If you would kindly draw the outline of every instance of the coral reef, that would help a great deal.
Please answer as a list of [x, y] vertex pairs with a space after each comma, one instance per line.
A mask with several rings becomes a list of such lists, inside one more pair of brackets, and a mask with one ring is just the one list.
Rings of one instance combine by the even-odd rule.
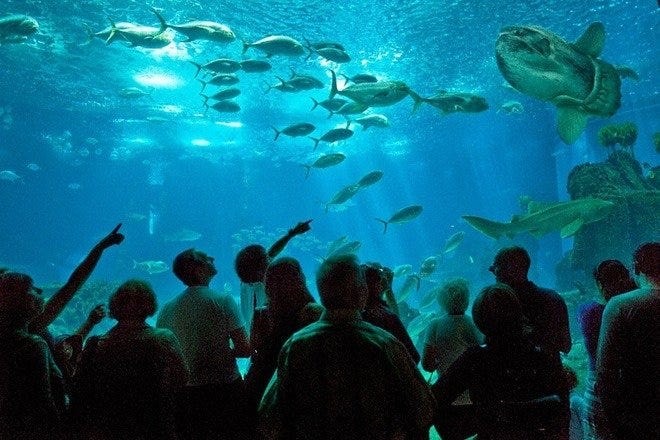
[[615, 208], [607, 218], [584, 226], [575, 234], [573, 249], [569, 255], [571, 268], [589, 274], [600, 261], [610, 258], [616, 258], [629, 263], [633, 251], [642, 242], [659, 239], [660, 229], [660, 192], [644, 174], [640, 165], [628, 152], [619, 150], [612, 153], [605, 162], [593, 164], [589, 163], [579, 165], [572, 170], [568, 178], [567, 189], [572, 199], [584, 197], [594, 197], [615, 202]]
[[632, 122], [623, 122], [625, 123], [607, 125], [601, 128], [598, 133], [598, 139], [600, 144], [608, 148], [614, 149], [618, 145], [624, 148], [630, 148], [635, 142], [637, 138], [637, 126]]

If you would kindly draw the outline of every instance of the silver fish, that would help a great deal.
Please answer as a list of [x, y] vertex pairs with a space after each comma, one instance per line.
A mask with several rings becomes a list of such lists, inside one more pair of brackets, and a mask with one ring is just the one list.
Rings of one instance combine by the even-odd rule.
[[19, 43], [27, 40], [28, 37], [38, 32], [39, 28], [38, 22], [30, 16], [17, 14], [12, 14], [0, 18], [0, 44], [13, 43]]
[[379, 170], [374, 171], [370, 172], [362, 177], [356, 184], [362, 189], [372, 185], [376, 183], [381, 180], [384, 174], [383, 172]]
[[159, 12], [155, 8], [151, 8], [152, 12], [156, 15], [163, 28], [170, 28], [188, 37], [185, 41], [188, 42], [200, 39], [224, 43], [228, 43], [234, 41], [236, 37], [233, 31], [226, 25], [212, 21], [192, 21], [178, 25], [168, 24]]
[[312, 168], [326, 168], [331, 167], [337, 165], [345, 160], [346, 156], [341, 153], [330, 153], [320, 157], [310, 165], [303, 165], [306, 169], [306, 173], [305, 178], [307, 178]]
[[261, 39], [252, 43], [243, 42], [243, 54], [250, 48], [254, 48], [263, 52], [269, 57], [274, 55], [293, 56], [299, 56], [305, 53], [303, 45], [299, 42], [291, 37], [280, 35], [272, 35]]
[[353, 135], [353, 131], [349, 129], [345, 128], [336, 128], [330, 130], [324, 134], [321, 138], [316, 138], [310, 137], [314, 142], [314, 148], [315, 150], [320, 142], [332, 143], [347, 139]]
[[154, 274], [161, 273], [165, 272], [169, 270], [169, 266], [165, 262], [161, 261], [150, 260], [146, 261], [140, 262], [133, 260], [133, 268], [143, 271], [149, 274]]
[[297, 123], [288, 126], [281, 130], [274, 127], [270, 127], [275, 131], [275, 136], [274, 140], [277, 140], [280, 134], [283, 134], [288, 136], [293, 137], [305, 136], [313, 132], [316, 128], [313, 124], [309, 123]]
[[403, 208], [392, 215], [388, 220], [384, 220], [377, 218], [375, 219], [384, 224], [384, 233], [386, 233], [388, 224], [409, 222], [417, 217], [422, 213], [423, 207], [419, 205], [413, 205]]

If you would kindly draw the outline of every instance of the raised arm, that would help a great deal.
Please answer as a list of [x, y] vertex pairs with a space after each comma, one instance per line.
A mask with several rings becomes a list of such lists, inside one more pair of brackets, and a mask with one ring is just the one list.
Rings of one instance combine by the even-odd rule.
[[267, 253], [268, 257], [272, 259], [278, 255], [282, 251], [286, 245], [291, 239], [297, 235], [300, 235], [310, 230], [311, 229], [310, 224], [313, 219], [311, 219], [304, 222], [300, 222], [293, 228], [288, 231], [288, 233], [276, 241], [269, 249]]
[[83, 342], [85, 340], [91, 331], [106, 315], [105, 306], [102, 304], [98, 304], [91, 310], [87, 318], [75, 333], [81, 336]]
[[74, 295], [89, 277], [99, 261], [104, 250], [114, 245], [120, 244], [124, 239], [124, 235], [118, 232], [122, 224], [120, 223], [106, 236], [92, 248], [87, 256], [73, 272], [66, 283], [50, 298], [46, 304], [43, 312], [30, 322], [30, 330], [33, 332], [38, 332], [43, 330], [55, 320]]

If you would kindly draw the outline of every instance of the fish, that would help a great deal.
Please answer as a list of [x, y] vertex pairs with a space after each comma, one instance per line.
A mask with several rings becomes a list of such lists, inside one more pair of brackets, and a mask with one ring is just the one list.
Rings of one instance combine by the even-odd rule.
[[328, 252], [326, 259], [327, 258], [339, 255], [355, 254], [361, 246], [361, 241], [347, 241], [339, 246], [332, 250], [332, 252]]
[[485, 98], [471, 93], [450, 93], [444, 90], [440, 90], [437, 94], [427, 98], [417, 96], [414, 103], [413, 112], [415, 112], [422, 103], [427, 103], [432, 106], [438, 108], [443, 114], [447, 114], [457, 112], [475, 113], [484, 111], [488, 109], [488, 104]]
[[314, 141], [314, 148], [315, 150], [320, 142], [332, 143], [347, 139], [351, 137], [355, 133], [351, 130], [346, 128], [336, 128], [330, 130], [320, 137], [321, 138], [308, 137]]
[[403, 81], [388, 81], [384, 80], [373, 83], [367, 83], [353, 84], [348, 86], [342, 90], [338, 90], [337, 85], [336, 75], [334, 71], [330, 70], [332, 79], [330, 95], [329, 98], [333, 98], [338, 94], [357, 102], [370, 107], [380, 107], [389, 106], [397, 103], [406, 97], [411, 96], [415, 99], [415, 95], [410, 95], [410, 89]]
[[206, 105], [209, 99], [218, 100], [222, 100], [231, 99], [240, 95], [242, 90], [235, 88], [228, 88], [219, 91], [210, 96], [205, 95], [201, 93], [200, 94], [204, 99], [204, 105]]
[[269, 57], [276, 55], [288, 56], [293, 57], [302, 55], [305, 53], [303, 45], [298, 41], [290, 37], [281, 35], [270, 35], [252, 43], [243, 42], [243, 48], [242, 53], [245, 53], [249, 48], [254, 48], [263, 52]]
[[3, 170], [1, 171], [0, 172], [0, 180], [3, 180], [11, 182], [18, 181], [22, 181], [23, 179], [24, 178], [13, 171], [9, 170]]
[[0, 44], [15, 43], [20, 43], [26, 41], [27, 38], [35, 34], [39, 31], [39, 25], [36, 19], [29, 16], [20, 14], [11, 14], [1, 17], [0, 18]]
[[503, 103], [500, 107], [497, 112], [499, 113], [501, 111], [508, 114], [518, 114], [523, 113], [524, 109], [523, 105], [520, 102], [512, 100], [511, 101], [507, 101]]
[[332, 41], [323, 41], [311, 43], [305, 38], [304, 39], [307, 46], [310, 50], [317, 50], [329, 48], [333, 48], [338, 50], [345, 51], [345, 47], [340, 43]]
[[271, 64], [267, 61], [263, 60], [251, 59], [240, 61], [241, 68], [244, 72], [253, 73], [265, 72], [271, 70], [272, 68]]
[[312, 168], [326, 168], [331, 167], [337, 165], [345, 160], [346, 156], [341, 153], [330, 153], [320, 157], [310, 165], [303, 165], [306, 169], [306, 173], [305, 178], [307, 178]]
[[137, 87], [127, 87], [119, 90], [118, 94], [120, 97], [130, 99], [139, 98], [151, 95], [151, 92], [141, 89]]
[[403, 284], [399, 289], [397, 293], [396, 298], [397, 303], [401, 303], [405, 302], [410, 295], [414, 288], [417, 292], [419, 290], [421, 281], [420, 277], [417, 274], [413, 273], [406, 276]]
[[444, 286], [440, 285], [432, 288], [424, 294], [419, 302], [419, 308], [421, 309], [430, 306], [437, 298], [439, 293]]
[[312, 97], [310, 98], [313, 102], [313, 105], [310, 111], [312, 111], [319, 106], [320, 106], [331, 112], [331, 116], [333, 111], [337, 111], [349, 101], [341, 98], [337, 98], [327, 99], [322, 101], [318, 101]]
[[410, 264], [404, 264], [396, 266], [393, 270], [393, 277], [398, 277], [410, 274], [413, 270], [413, 266]]
[[186, 242], [195, 241], [201, 238], [202, 234], [190, 229], [184, 228], [173, 233], [165, 234], [163, 237], [164, 241], [169, 242]]
[[241, 80], [234, 74], [219, 74], [212, 77], [207, 81], [201, 80], [202, 79], [197, 79], [202, 85], [200, 92], [201, 93], [203, 92], [208, 84], [220, 86], [227, 86], [237, 84]]
[[327, 251], [327, 255], [331, 254], [332, 253], [341, 246], [347, 242], [348, 238], [347, 236], [342, 236], [332, 241], [328, 246]]
[[461, 217], [470, 225], [480, 232], [496, 240], [503, 236], [511, 238], [521, 233], [528, 232], [537, 238], [553, 231], [559, 231], [562, 238], [572, 236], [584, 225], [603, 219], [611, 213], [614, 207], [614, 202], [590, 197], [585, 197], [565, 202], [537, 204], [533, 202], [529, 202], [527, 214], [513, 216], [510, 222], [503, 223], [475, 216], [465, 215]]
[[439, 316], [435, 313], [422, 313], [409, 322], [406, 329], [412, 340], [415, 341], [427, 330], [432, 320]]
[[270, 127], [275, 131], [275, 135], [274, 140], [276, 141], [281, 133], [288, 136], [293, 137], [305, 136], [313, 132], [316, 128], [313, 124], [304, 122], [305, 123], [298, 123], [290, 125], [281, 130], [274, 127]]
[[227, 25], [211, 21], [201, 21], [197, 20], [177, 25], [167, 23], [159, 11], [152, 7], [151, 9], [161, 23], [161, 28], [171, 28], [187, 37], [186, 42], [194, 41], [199, 39], [223, 43], [229, 43], [237, 39], [234, 33]]
[[437, 256], [428, 256], [422, 263], [419, 270], [418, 275], [421, 277], [425, 277], [429, 276], [435, 272], [437, 265]]
[[352, 184], [344, 187], [337, 192], [330, 200], [330, 201], [326, 203], [326, 213], [329, 205], [338, 205], [342, 204], [347, 201], [355, 195], [359, 191], [360, 187], [356, 184]]
[[[340, 108], [335, 111], [330, 110], [328, 118], [329, 118], [336, 114], [342, 115], [346, 117], [353, 114], [360, 114], [367, 110], [369, 107], [368, 105], [360, 102], [350, 101], [345, 104]], [[350, 119], [347, 124], [350, 125]]]
[[376, 183], [381, 180], [384, 174], [383, 172], [379, 170], [374, 171], [370, 172], [363, 176], [356, 184], [362, 189], [372, 185]]
[[204, 64], [200, 64], [192, 61], [188, 61], [196, 67], [196, 72], [194, 78], [198, 76], [201, 70], [211, 71], [215, 74], [229, 74], [237, 72], [239, 70], [241, 70], [242, 66], [240, 62], [227, 58], [220, 58], [208, 62]]
[[159, 28], [126, 22], [120, 22], [116, 23], [110, 18], [110, 27], [97, 32], [94, 32], [88, 28], [89, 39], [96, 38], [103, 39], [108, 46], [115, 41], [125, 41], [132, 47], [141, 47], [155, 49], [164, 47], [172, 43], [173, 39], [171, 34], [166, 32], [166, 28], [162, 27]]
[[137, 269], [145, 272], [149, 274], [156, 274], [168, 271], [169, 267], [165, 262], [161, 261], [157, 261], [151, 260], [140, 262], [133, 260], [133, 269]]
[[345, 80], [344, 87], [349, 83], [347, 82], [352, 82], [356, 84], [367, 83], [374, 83], [378, 82], [378, 78], [370, 74], [363, 73], [361, 74], [357, 74], [350, 77], [344, 74], [340, 74]]
[[211, 105], [206, 105], [207, 109], [210, 107], [217, 111], [221, 113], [235, 113], [240, 112], [241, 108], [238, 103], [230, 99], [227, 99], [218, 101]]
[[508, 83], [519, 92], [556, 105], [558, 112], [557, 130], [562, 141], [567, 144], [573, 144], [585, 130], [588, 116], [612, 117], [621, 106], [621, 79], [619, 73], [614, 66], [599, 58], [604, 46], [605, 30], [603, 23], [595, 22], [591, 24], [577, 41], [570, 43], [546, 29], [536, 26], [505, 26], [500, 32], [496, 42], [496, 59], [499, 70]]
[[384, 115], [380, 114], [370, 114], [353, 120], [350, 122], [355, 122], [359, 124], [363, 127], [363, 131], [368, 129], [370, 127], [377, 127], [382, 128], [389, 127], [389, 122], [388, 118]]
[[310, 54], [307, 59], [314, 53], [320, 56], [325, 59], [339, 64], [346, 63], [351, 61], [350, 55], [343, 50], [335, 47], [323, 47], [318, 49], [310, 49]]
[[454, 250], [461, 244], [463, 240], [465, 235], [465, 231], [458, 231], [446, 239], [444, 248], [443, 252], [446, 253], [452, 252]]
[[413, 205], [403, 208], [396, 212], [387, 220], [383, 220], [377, 217], [376, 220], [384, 224], [384, 233], [386, 233], [388, 224], [399, 223], [405, 223], [410, 221], [414, 219], [420, 215], [423, 210], [423, 207], [419, 205]]

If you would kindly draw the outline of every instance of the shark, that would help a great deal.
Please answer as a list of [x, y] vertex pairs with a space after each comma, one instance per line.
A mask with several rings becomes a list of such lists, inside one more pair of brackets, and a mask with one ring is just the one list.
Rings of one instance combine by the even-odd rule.
[[584, 131], [589, 116], [612, 117], [620, 107], [621, 97], [621, 80], [620, 69], [599, 58], [604, 46], [605, 30], [603, 23], [595, 22], [590, 24], [582, 36], [572, 43], [545, 29], [537, 26], [505, 26], [500, 32], [496, 42], [496, 59], [499, 70], [508, 83], [519, 92], [553, 104], [558, 108], [557, 128], [561, 140], [568, 145], [574, 143]]
[[528, 211], [525, 215], [514, 215], [510, 222], [499, 222], [475, 216], [467, 215], [461, 216], [465, 221], [480, 232], [494, 239], [498, 239], [504, 236], [511, 238], [519, 234], [527, 232], [538, 237], [554, 231], [559, 231], [562, 238], [570, 237], [578, 231], [583, 225], [595, 222], [608, 216], [612, 211], [615, 205], [613, 202], [596, 198], [586, 197], [565, 202], [549, 203], [529, 202]]

